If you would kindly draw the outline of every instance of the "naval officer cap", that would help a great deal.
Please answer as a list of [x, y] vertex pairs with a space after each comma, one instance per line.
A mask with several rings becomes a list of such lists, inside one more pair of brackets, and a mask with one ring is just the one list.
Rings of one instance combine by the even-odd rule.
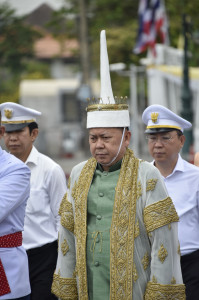
[[4, 127], [6, 132], [9, 132], [13, 131], [20, 130], [27, 126], [31, 123], [36, 121], [36, 117], [40, 116], [42, 112], [36, 111], [38, 110], [31, 109], [16, 103], [10, 102], [5, 102], [0, 105], [1, 117], [1, 122]]
[[178, 130], [182, 132], [185, 130], [183, 129], [189, 129], [192, 125], [190, 122], [184, 119], [173, 112], [167, 108], [161, 105], [155, 105], [157, 104], [149, 106], [145, 109], [142, 115], [142, 119], [145, 124], [147, 125], [146, 128], [145, 133], [153, 133], [166, 132], [174, 130]]

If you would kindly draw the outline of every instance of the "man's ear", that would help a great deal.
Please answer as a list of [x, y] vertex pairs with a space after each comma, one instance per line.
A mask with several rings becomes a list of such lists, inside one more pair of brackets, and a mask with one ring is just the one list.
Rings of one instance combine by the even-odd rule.
[[131, 132], [130, 131], [126, 131], [125, 134], [125, 143], [126, 147], [128, 147], [130, 142], [131, 136]]
[[184, 135], [181, 135], [180, 138], [182, 148], [183, 147], [186, 139]]
[[38, 128], [34, 128], [31, 133], [32, 142], [34, 142], [37, 137], [39, 132]]
[[4, 135], [5, 131], [5, 127], [4, 126], [0, 126], [0, 138]]

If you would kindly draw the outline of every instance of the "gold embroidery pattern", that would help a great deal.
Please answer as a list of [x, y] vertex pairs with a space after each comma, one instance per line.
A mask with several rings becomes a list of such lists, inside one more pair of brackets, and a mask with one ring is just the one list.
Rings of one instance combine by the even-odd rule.
[[60, 206], [59, 213], [61, 216], [61, 222], [62, 226], [69, 230], [69, 231], [74, 232], [74, 220], [72, 204], [67, 200], [67, 195], [66, 193], [62, 201]]
[[177, 214], [176, 210], [170, 197], [165, 198], [167, 199], [161, 200], [148, 206], [144, 209], [144, 222], [148, 233], [154, 230], [170, 223], [179, 221], [179, 218]]
[[148, 253], [146, 253], [143, 258], [142, 260], [142, 264], [145, 271], [149, 265], [149, 257]]
[[76, 278], [77, 274], [77, 271], [75, 266], [75, 269], [73, 273], [73, 278]]
[[87, 300], [88, 298], [87, 278], [86, 269], [86, 245], [87, 223], [87, 197], [96, 167], [97, 162], [94, 158], [90, 158], [84, 166], [82, 170], [77, 183], [75, 182], [74, 186], [72, 190], [72, 195], [74, 199], [75, 203], [75, 223], [76, 243], [77, 241], [76, 248], [76, 267], [77, 273], [79, 280], [79, 299]]
[[157, 183], [158, 179], [149, 179], [148, 181], [147, 179], [146, 187], [146, 191], [151, 191], [149, 190], [153, 191], [154, 190]]
[[69, 249], [69, 247], [65, 238], [63, 242], [61, 245], [61, 249], [64, 256], [65, 256]]
[[171, 285], [165, 285], [149, 282], [148, 282], [146, 290], [144, 299], [147, 300], [184, 300], [186, 299], [185, 294], [185, 287], [183, 284]]
[[158, 256], [160, 261], [162, 262], [160, 263], [163, 263], [168, 255], [168, 253], [166, 249], [163, 245], [162, 243], [158, 252]]
[[67, 198], [67, 193], [64, 194], [66, 195], [64, 195], [60, 205], [59, 212], [58, 212], [60, 216], [61, 216], [61, 215], [64, 211], [65, 202], [68, 201]]
[[139, 236], [140, 235], [139, 222], [138, 220], [135, 225], [135, 238]]
[[110, 236], [110, 299], [121, 300], [132, 299], [132, 294], [133, 288], [132, 284], [133, 272], [133, 263], [134, 243], [135, 233], [134, 233], [137, 193], [137, 171], [138, 173], [139, 160], [135, 158], [132, 150], [128, 149], [127, 150], [123, 159], [119, 177], [116, 189]]
[[68, 189], [70, 189], [71, 183], [71, 177], [69, 177], [68, 182]]
[[77, 288], [76, 279], [72, 278], [63, 278], [58, 274], [54, 274], [53, 279], [52, 289], [51, 289], [53, 294], [55, 294], [55, 295], [63, 300], [76, 300], [78, 299], [78, 295]]
[[157, 279], [153, 274], [152, 281], [153, 283], [157, 283]]
[[179, 241], [178, 244], [178, 248], [177, 252], [179, 256], [181, 256], [180, 245]]
[[172, 276], [171, 284], [176, 284], [176, 279], [173, 277]]
[[77, 183], [76, 180], [73, 186], [71, 194], [74, 199], [75, 199], [76, 191], [77, 193]]
[[137, 201], [142, 195], [142, 188], [141, 183], [139, 180], [137, 187]]
[[136, 282], [138, 278], [138, 274], [137, 271], [136, 266], [134, 263], [133, 270], [133, 281]]

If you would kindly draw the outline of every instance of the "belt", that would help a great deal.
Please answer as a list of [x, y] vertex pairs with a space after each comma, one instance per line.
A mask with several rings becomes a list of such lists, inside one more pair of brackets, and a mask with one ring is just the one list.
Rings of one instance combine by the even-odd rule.
[[[16, 233], [5, 235], [0, 237], [0, 248], [6, 248], [17, 247], [22, 245], [22, 232], [16, 232]], [[0, 296], [7, 294], [11, 292], [10, 288], [5, 272], [1, 259], [0, 260], [0, 279], [1, 277], [0, 284]]]

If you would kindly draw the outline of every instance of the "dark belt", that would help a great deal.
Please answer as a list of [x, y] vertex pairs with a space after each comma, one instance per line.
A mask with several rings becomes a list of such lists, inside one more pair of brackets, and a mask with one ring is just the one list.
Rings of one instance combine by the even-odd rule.
[[[0, 248], [7, 248], [18, 247], [22, 245], [22, 232], [16, 232], [16, 233], [0, 236]], [[7, 294], [11, 292], [10, 288], [5, 272], [1, 259], [0, 260], [0, 272], [1, 276], [0, 285], [0, 296]]]

